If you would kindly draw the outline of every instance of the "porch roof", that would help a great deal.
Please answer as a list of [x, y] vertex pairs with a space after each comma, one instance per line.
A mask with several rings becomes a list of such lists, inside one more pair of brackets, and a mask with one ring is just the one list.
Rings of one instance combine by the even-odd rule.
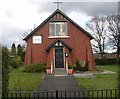
[[65, 47], [69, 49], [70, 52], [72, 49], [72, 47], [71, 47], [62, 40], [61, 39], [57, 39], [52, 43], [45, 49], [47, 53], [48, 51], [49, 53], [49, 51], [57, 42], [61, 42]]

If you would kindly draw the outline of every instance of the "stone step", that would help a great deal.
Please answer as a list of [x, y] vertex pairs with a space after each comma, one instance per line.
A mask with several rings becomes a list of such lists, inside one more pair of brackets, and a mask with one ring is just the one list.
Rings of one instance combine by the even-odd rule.
[[62, 68], [55, 68], [53, 71], [53, 75], [67, 75], [66, 69]]

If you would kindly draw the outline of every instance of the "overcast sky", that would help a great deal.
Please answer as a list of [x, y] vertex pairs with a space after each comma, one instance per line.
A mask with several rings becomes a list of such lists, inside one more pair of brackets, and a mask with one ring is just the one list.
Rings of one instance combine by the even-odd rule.
[[[41, 2], [41, 0], [0, 0], [0, 37], [2, 40], [2, 42], [0, 38], [0, 42], [1, 44], [10, 48], [13, 42], [14, 43], [17, 45], [17, 44], [22, 43], [21, 36], [23, 32], [27, 32], [29, 29], [33, 29], [34, 25], [37, 27], [41, 22], [42, 22], [51, 14], [56, 10], [56, 5], [52, 3], [56, 1], [57, 0], [44, 0], [49, 2]], [[92, 2], [89, 0], [82, 2], [84, 0], [76, 0], [77, 2], [72, 1], [74, 0], [67, 0], [67, 2], [63, 2], [60, 6], [60, 10], [62, 11], [73, 20], [82, 27], [85, 28], [85, 24], [91, 17], [96, 16], [103, 15], [107, 15], [115, 13], [117, 13], [118, 9], [118, 5], [117, 1], [119, 0], [101, 0], [106, 2], [94, 2], [94, 0], [92, 0]], [[112, 2], [107, 2], [109, 1], [111, 1]], [[59, 0], [62, 1], [64, 0]], [[69, 1], [71, 2], [68, 2]]]

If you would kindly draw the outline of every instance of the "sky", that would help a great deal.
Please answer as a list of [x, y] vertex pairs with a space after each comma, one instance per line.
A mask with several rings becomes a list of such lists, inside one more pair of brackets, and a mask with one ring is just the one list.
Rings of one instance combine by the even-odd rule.
[[[56, 0], [45, 0], [42, 2], [41, 2], [42, 0], [0, 0], [0, 39], [1, 37], [0, 42], [1, 44], [8, 47], [9, 48], [11, 48], [11, 46], [14, 42], [16, 45], [16, 46], [23, 43], [22, 36], [23, 33], [27, 32], [31, 29], [38, 26], [41, 23], [50, 15], [56, 10], [56, 5], [52, 2], [56, 2]], [[74, 21], [83, 28], [85, 28], [85, 23], [91, 19], [89, 18], [95, 17], [93, 16], [108, 15], [116, 13], [117, 13], [118, 9], [118, 5], [117, 1], [120, 1], [118, 0], [101, 0], [97, 2], [94, 1], [96, 0], [58, 0], [62, 2], [59, 9], [62, 11]]]

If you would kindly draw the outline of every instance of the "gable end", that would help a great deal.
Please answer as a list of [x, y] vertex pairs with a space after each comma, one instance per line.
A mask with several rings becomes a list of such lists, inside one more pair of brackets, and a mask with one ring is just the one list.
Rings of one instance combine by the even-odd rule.
[[[89, 37], [91, 38], [89, 39], [93, 39], [93, 36], [92, 36], [86, 31], [76, 23], [65, 14], [61, 11], [58, 9], [56, 10], [44, 21], [36, 28], [28, 35], [22, 40], [28, 41], [26, 40], [32, 35], [40, 28], [47, 22], [49, 21], [50, 22], [65, 22], [70, 21], [72, 23], [83, 32]], [[62, 15], [65, 19], [63, 20], [59, 20], [61, 19], [56, 20], [52, 19], [52, 18], [56, 13], [57, 15], [57, 13]]]

